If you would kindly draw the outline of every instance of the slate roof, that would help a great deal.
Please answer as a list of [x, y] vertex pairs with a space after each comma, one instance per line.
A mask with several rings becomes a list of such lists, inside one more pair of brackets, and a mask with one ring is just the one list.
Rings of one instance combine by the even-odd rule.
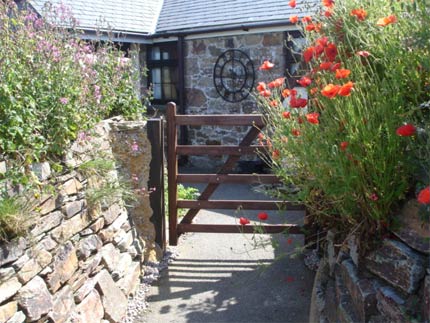
[[297, 6], [293, 9], [288, 4], [288, 0], [202, 0], [164, 0], [163, 6], [158, 21], [156, 29], [156, 33], [167, 33], [193, 31], [230, 27], [262, 26], [266, 25], [283, 23], [287, 24], [290, 16], [295, 15], [302, 17], [308, 15], [313, 15], [319, 7], [320, 1], [316, 0], [311, 0], [297, 1]]
[[[146, 34], [147, 35], [154, 33], [156, 24], [160, 11], [163, 0], [49, 0], [55, 6], [59, 6], [63, 4], [71, 9], [73, 16], [79, 21], [79, 28], [86, 30], [94, 30], [99, 27], [104, 28], [108, 27], [112, 30], [118, 32]], [[47, 0], [27, 0], [37, 12], [41, 14]]]
[[38, 13], [42, 14], [45, 3], [50, 2], [55, 6], [63, 4], [71, 9], [73, 16], [79, 21], [79, 28], [86, 30], [107, 29], [118, 32], [144, 35], [142, 36], [159, 35], [216, 30], [222, 28], [242, 28], [264, 26], [280, 24], [288, 24], [288, 18], [292, 15], [304, 16], [313, 14], [319, 7], [320, 0], [307, 0], [297, 1], [297, 6], [293, 9], [288, 4], [288, 0], [172, 0], [27, 0]]

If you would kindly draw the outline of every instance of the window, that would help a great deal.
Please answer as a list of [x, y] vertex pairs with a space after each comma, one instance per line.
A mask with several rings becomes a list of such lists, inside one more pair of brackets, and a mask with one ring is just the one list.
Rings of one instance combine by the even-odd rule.
[[153, 94], [153, 103], [163, 104], [169, 101], [176, 101], [178, 97], [178, 69], [177, 46], [176, 42], [172, 42], [173, 43], [157, 44], [148, 48], [147, 57], [147, 65], [149, 70], [148, 79], [149, 84], [152, 88]]

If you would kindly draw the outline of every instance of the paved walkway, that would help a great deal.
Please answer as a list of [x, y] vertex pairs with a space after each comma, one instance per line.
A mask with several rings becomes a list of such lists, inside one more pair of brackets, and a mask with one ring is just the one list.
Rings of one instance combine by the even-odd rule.
[[[306, 268], [300, 256], [293, 259], [289, 255], [293, 253], [295, 246], [302, 245], [304, 239], [299, 234], [285, 237], [280, 234], [275, 235], [223, 234], [192, 233], [181, 236], [177, 249], [178, 256], [162, 274], [160, 280], [151, 287], [148, 299], [149, 307], [142, 317], [142, 322], [150, 323], [215, 322], [307, 322], [314, 273]], [[257, 211], [245, 211], [239, 212], [223, 210], [200, 211], [195, 220], [196, 223], [238, 223], [239, 216], [246, 216], [252, 220], [257, 220]], [[240, 185], [221, 185], [213, 198], [226, 199], [267, 199], [264, 195], [255, 193], [248, 187]], [[275, 212], [268, 212], [272, 224], [285, 222], [298, 223], [302, 222], [302, 214], [298, 212], [283, 213]], [[273, 243], [280, 245], [276, 248], [272, 247]]]

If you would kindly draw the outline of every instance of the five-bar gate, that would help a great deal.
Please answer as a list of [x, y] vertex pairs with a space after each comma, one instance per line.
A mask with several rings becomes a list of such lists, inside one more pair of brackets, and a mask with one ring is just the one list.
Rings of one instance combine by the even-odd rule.
[[[271, 184], [280, 182], [275, 175], [267, 174], [230, 174], [241, 155], [254, 154], [267, 148], [263, 146], [252, 146], [253, 142], [265, 125], [262, 116], [256, 114], [242, 115], [177, 115], [175, 103], [168, 103], [167, 108], [168, 180], [169, 222], [169, 245], [176, 245], [180, 235], [186, 232], [237, 233], [254, 233], [256, 228], [252, 225], [243, 226], [231, 224], [197, 224], [191, 223], [200, 209], [226, 209], [273, 210], [283, 209], [290, 210], [304, 210], [303, 206], [284, 201], [262, 200], [210, 200], [211, 196], [220, 184], [225, 183], [247, 184], [258, 183]], [[214, 125], [225, 126], [250, 126], [250, 129], [238, 146], [208, 145], [178, 145], [177, 140], [178, 126], [210, 126]], [[228, 155], [227, 159], [217, 174], [178, 174], [178, 155]], [[197, 200], [178, 200], [177, 187], [178, 183], [206, 183], [207, 185]], [[268, 224], [259, 227], [266, 233], [279, 233], [286, 230], [292, 234], [303, 233], [302, 227], [294, 224]], [[178, 208], [187, 208], [190, 209], [178, 224]]]

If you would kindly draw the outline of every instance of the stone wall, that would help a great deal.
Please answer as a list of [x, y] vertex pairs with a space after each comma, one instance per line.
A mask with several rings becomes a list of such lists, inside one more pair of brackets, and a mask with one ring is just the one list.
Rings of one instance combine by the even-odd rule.
[[399, 228], [395, 229], [380, 243], [378, 247], [361, 257], [357, 254], [357, 241], [355, 237], [350, 237], [345, 245], [341, 246], [334, 232], [328, 232], [326, 254], [321, 262], [315, 279], [311, 312], [309, 322], [430, 322], [430, 266], [429, 259], [430, 251], [429, 242], [430, 230], [429, 226], [422, 227], [418, 215], [416, 203], [411, 201], [405, 208], [399, 219], [401, 224]]
[[[239, 49], [248, 55], [253, 62], [255, 73], [255, 85], [262, 80], [267, 80], [267, 72], [263, 74], [258, 68], [264, 60], [269, 60], [276, 64], [271, 73], [274, 77], [279, 77], [285, 74], [285, 32], [271, 32], [273, 33], [250, 34], [243, 33], [235, 36], [185, 40], [185, 62], [186, 114], [248, 114], [258, 111], [254, 99], [250, 96], [241, 102], [231, 103], [224, 100], [217, 92], [213, 83], [213, 69], [219, 55], [229, 49]], [[247, 131], [247, 127], [205, 127], [189, 127], [188, 138], [190, 144], [219, 145], [237, 145]], [[194, 156], [189, 160], [196, 165], [204, 165], [209, 168], [219, 164], [222, 156], [209, 158], [202, 156]]]
[[[84, 323], [109, 322], [120, 322], [126, 314], [128, 296], [133, 295], [139, 284], [143, 261], [155, 261], [161, 252], [154, 242], [154, 228], [150, 220], [152, 213], [149, 205], [147, 184], [151, 154], [151, 147], [146, 135], [145, 123], [131, 123], [111, 120], [98, 125], [93, 133], [82, 134], [67, 156], [66, 163], [72, 170], [53, 179], [48, 162], [34, 167], [35, 173], [43, 183], [52, 185], [51, 190], [34, 197], [33, 201], [35, 206], [29, 214], [35, 219], [30, 227], [28, 235], [0, 245], [0, 322], [80, 322]], [[141, 193], [130, 209], [119, 194], [107, 195], [95, 201], [89, 197], [102, 188], [106, 181], [115, 186], [124, 181], [132, 181], [133, 188]], [[81, 164], [96, 158], [115, 161], [116, 168], [101, 176], [95, 172], [83, 172]]]

